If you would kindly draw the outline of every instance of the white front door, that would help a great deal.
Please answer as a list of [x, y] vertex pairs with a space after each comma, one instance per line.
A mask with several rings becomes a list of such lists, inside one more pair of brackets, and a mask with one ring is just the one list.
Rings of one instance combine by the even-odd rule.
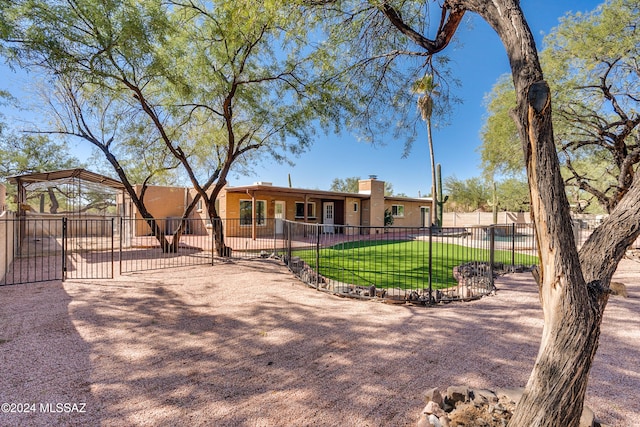
[[334, 222], [334, 202], [325, 202], [323, 205], [323, 222], [324, 226], [323, 231], [325, 233], [334, 233], [335, 231], [333, 226]]
[[430, 207], [421, 207], [421, 226], [424, 227], [429, 227], [431, 224], [431, 220]]
[[275, 228], [276, 234], [283, 234], [284, 223], [285, 215], [285, 201], [275, 201], [274, 208]]

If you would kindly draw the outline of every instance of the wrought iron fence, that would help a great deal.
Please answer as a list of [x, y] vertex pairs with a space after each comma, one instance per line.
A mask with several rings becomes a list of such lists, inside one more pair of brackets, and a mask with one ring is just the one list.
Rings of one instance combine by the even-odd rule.
[[150, 220], [121, 218], [119, 230], [119, 270], [121, 274], [139, 271], [207, 264], [213, 264], [213, 243], [211, 226], [207, 227], [206, 222], [200, 219], [163, 218]]
[[270, 218], [261, 218], [255, 222], [245, 219], [227, 219], [219, 220], [209, 227], [214, 231], [225, 238], [217, 240], [213, 234], [214, 254], [219, 256], [248, 259], [260, 257], [264, 258], [281, 253], [286, 243], [284, 232], [285, 220]]
[[[0, 285], [72, 278], [113, 278], [116, 261], [120, 273], [222, 262], [230, 258], [279, 257], [305, 282], [319, 289], [352, 296], [423, 303], [473, 297], [492, 291], [494, 274], [526, 268], [537, 262], [537, 247], [532, 224], [507, 224], [488, 226], [429, 228], [383, 227], [364, 227], [318, 224], [262, 218], [255, 222], [244, 219], [224, 219], [213, 223], [200, 219], [163, 218], [150, 221], [138, 219], [113, 219], [59, 218], [3, 218], [0, 222]], [[575, 240], [580, 247], [594, 228], [577, 221], [574, 225]]]
[[494, 274], [529, 268], [537, 262], [537, 249], [532, 226], [514, 224], [501, 226], [440, 228], [327, 226], [320, 224], [308, 224], [286, 221], [284, 229], [285, 248], [281, 251], [284, 261], [303, 281], [320, 290], [362, 298], [382, 298], [388, 301], [409, 302], [424, 304], [463, 299], [473, 299], [494, 291]]
[[115, 218], [62, 218], [63, 228], [63, 273], [65, 279], [109, 279], [114, 277], [114, 247], [117, 230]]
[[120, 273], [139, 271], [223, 262], [227, 259], [245, 259], [274, 256], [280, 253], [285, 246], [283, 230], [284, 220], [262, 218], [254, 224], [246, 219], [221, 219], [213, 221], [198, 219], [167, 218], [169, 219], [154, 219], [155, 223], [142, 219], [122, 219], [120, 229]]
[[0, 222], [3, 245], [4, 259], [0, 260], [3, 264], [1, 270], [3, 274], [0, 274], [0, 285], [5, 285], [47, 281], [52, 280], [61, 280], [63, 275], [63, 225], [61, 219], [21, 218], [5, 219]]
[[0, 237], [4, 246], [1, 251], [4, 255], [0, 272], [0, 285], [40, 282], [68, 278], [113, 278], [114, 252], [114, 237], [115, 223], [113, 218], [20, 217], [22, 218], [5, 219], [0, 222]]

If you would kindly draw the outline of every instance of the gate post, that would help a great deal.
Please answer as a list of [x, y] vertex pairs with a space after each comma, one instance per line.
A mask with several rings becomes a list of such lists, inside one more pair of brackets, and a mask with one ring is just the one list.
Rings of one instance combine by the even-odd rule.
[[119, 275], [122, 275], [122, 264], [123, 258], [122, 260], [123, 252], [123, 235], [125, 231], [124, 217], [120, 216], [119, 227]]
[[320, 227], [319, 224], [316, 228], [316, 265], [315, 272], [316, 270], [315, 285], [316, 290], [320, 289], [318, 285], [319, 281], [319, 277], [320, 257]]
[[67, 218], [63, 216], [62, 221], [62, 281], [66, 280], [67, 264], [67, 260], [66, 256], [67, 252]]
[[432, 304], [434, 300], [433, 298], [432, 279], [432, 270], [433, 256], [432, 251], [433, 247], [432, 243], [432, 231], [433, 227], [431, 226], [428, 228], [429, 232], [429, 241], [428, 252], [429, 250], [428, 259], [428, 275], [429, 297], [429, 304]]
[[516, 264], [516, 223], [512, 221], [511, 226], [511, 267], [512, 271], [515, 268]]
[[489, 271], [490, 283], [493, 287], [494, 281], [493, 273], [495, 258], [495, 225], [491, 225], [490, 228], [490, 250]]
[[109, 278], [113, 279], [114, 277], [114, 264], [115, 266], [114, 260], [115, 262], [114, 255], [114, 235], [115, 231], [114, 227], [115, 223], [114, 224], [114, 219], [112, 216], [111, 221], [111, 271], [111, 277]]

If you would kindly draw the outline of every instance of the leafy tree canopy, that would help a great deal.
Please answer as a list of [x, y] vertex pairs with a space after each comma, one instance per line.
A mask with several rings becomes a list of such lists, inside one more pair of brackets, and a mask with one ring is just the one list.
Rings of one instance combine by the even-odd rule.
[[[359, 182], [362, 178], [358, 176], [353, 177], [348, 177], [343, 179], [339, 178], [335, 178], [332, 182], [330, 189], [332, 191], [347, 193], [359, 193]], [[390, 196], [394, 195], [393, 186], [391, 182], [385, 182], [385, 196]]]
[[[473, 177], [465, 180], [461, 180], [454, 176], [446, 178], [443, 185], [449, 196], [450, 209], [463, 212], [482, 211], [491, 211], [493, 202], [493, 189], [491, 183], [479, 177]], [[504, 180], [496, 184], [496, 192], [497, 206], [499, 211], [521, 212], [529, 210], [529, 191], [527, 182], [522, 179], [513, 177]]]
[[[600, 210], [610, 211], [627, 191], [631, 184], [640, 158], [640, 139], [638, 127], [640, 123], [640, 68], [637, 62], [640, 46], [640, 35], [636, 29], [640, 14], [637, 2], [629, 0], [613, 0], [605, 3], [592, 12], [565, 15], [561, 22], [545, 39], [545, 48], [541, 54], [542, 64], [554, 94], [554, 131], [557, 149], [561, 156], [564, 178], [576, 209], [583, 210], [588, 206], [600, 205]], [[489, 114], [482, 131], [483, 144], [480, 148], [485, 175], [516, 174], [524, 168], [523, 157], [514, 152], [521, 149], [517, 141], [517, 129], [508, 112], [516, 105], [512, 82], [505, 75], [497, 82], [488, 98], [487, 109]]]
[[485, 211], [490, 210], [489, 205], [489, 201], [491, 200], [492, 192], [490, 187], [485, 181], [478, 177], [474, 177], [465, 180], [461, 180], [453, 176], [445, 178], [443, 185], [445, 191], [449, 197], [448, 203], [451, 207], [449, 208], [465, 212], [470, 212], [478, 210]]

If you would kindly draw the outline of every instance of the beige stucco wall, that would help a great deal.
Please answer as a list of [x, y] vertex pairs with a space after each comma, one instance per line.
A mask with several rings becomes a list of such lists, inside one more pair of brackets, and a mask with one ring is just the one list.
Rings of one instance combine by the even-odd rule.
[[8, 211], [0, 212], [0, 279], [3, 279], [6, 272], [6, 268], [11, 265], [14, 258], [15, 238], [14, 234], [15, 230], [14, 222], [10, 221], [15, 218], [13, 213]]
[[[443, 226], [446, 227], [484, 225], [490, 225], [494, 223], [492, 212], [479, 212], [465, 213], [445, 212], [443, 215]], [[497, 224], [514, 223], [522, 224], [531, 222], [531, 215], [527, 212], [523, 213], [509, 212], [498, 212]]]
[[[396, 200], [393, 199], [385, 201], [385, 209], [391, 210], [392, 205], [400, 205], [404, 207], [404, 217], [395, 216], [393, 226], [406, 227], [423, 227], [421, 208], [429, 208], [431, 204], [430, 200], [419, 201], [409, 200]], [[428, 227], [431, 223], [431, 219], [429, 218], [424, 226]]]
[[[240, 200], [252, 200], [252, 196], [257, 201], [265, 201], [266, 207], [266, 218], [270, 219], [275, 217], [275, 201], [281, 201], [285, 203], [285, 219], [300, 222], [305, 222], [305, 217], [296, 217], [296, 202], [305, 203], [315, 203], [315, 216], [311, 217], [307, 216], [306, 223], [322, 223], [322, 202], [320, 198], [316, 197], [307, 196], [302, 192], [298, 194], [292, 194], [278, 193], [276, 188], [272, 191], [264, 190], [249, 190], [249, 192], [228, 192], [224, 189], [218, 197], [220, 209], [220, 216], [227, 219], [227, 235], [246, 235], [248, 226], [240, 226], [239, 222], [240, 214]], [[258, 236], [265, 233], [273, 233], [272, 227], [265, 227], [257, 226], [256, 229]], [[264, 233], [261, 233], [261, 229], [265, 229]]]
[[372, 229], [370, 233], [374, 234], [383, 232], [384, 222], [385, 201], [384, 198], [384, 182], [376, 179], [359, 180], [359, 193], [371, 195], [367, 203], [363, 203], [362, 218], [362, 225], [374, 227], [380, 227], [380, 229]]
[[[144, 203], [147, 209], [154, 217], [158, 218], [182, 216], [185, 208], [187, 189], [182, 187], [169, 187], [151, 186], [146, 189], [144, 199]], [[140, 184], [135, 186], [136, 194], [140, 194], [141, 188]], [[137, 217], [141, 216], [136, 212]]]
[[[155, 218], [181, 217], [185, 209], [188, 195], [188, 190], [183, 187], [148, 186], [145, 192], [144, 201], [145, 206], [151, 215]], [[142, 221], [136, 221], [136, 226], [135, 235], [145, 235], [150, 233], [150, 229], [146, 223]], [[140, 194], [142, 187], [141, 185], [135, 185], [136, 194]], [[140, 213], [134, 208], [135, 211], [134, 218], [138, 219], [142, 219]], [[159, 225], [164, 229], [166, 225], [163, 220], [159, 220]]]
[[[361, 224], [362, 204], [361, 199], [357, 198], [347, 197], [345, 200], [345, 225], [357, 227], [363, 225]], [[346, 234], [359, 234], [359, 228], [346, 228], [345, 231]]]

